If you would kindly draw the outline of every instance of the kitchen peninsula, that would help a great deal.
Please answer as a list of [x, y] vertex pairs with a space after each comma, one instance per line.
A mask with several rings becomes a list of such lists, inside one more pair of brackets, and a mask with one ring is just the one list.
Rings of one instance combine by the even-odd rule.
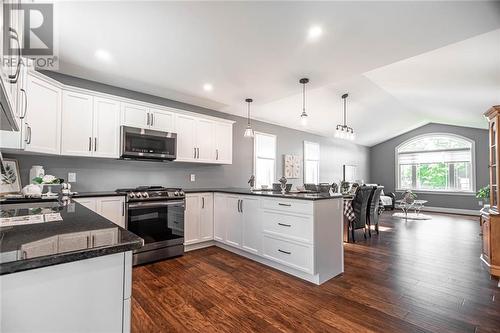
[[[90, 332], [130, 332], [130, 307], [132, 268], [132, 251], [141, 247], [143, 240], [83, 206], [74, 202], [64, 205], [55, 201], [51, 202], [12, 204], [2, 204], [1, 208], [2, 224], [0, 224], [0, 332]], [[29, 217], [51, 216], [54, 220], [49, 222], [39, 219], [38, 223], [26, 223], [15, 225], [15, 221], [22, 217], [26, 222]]]
[[185, 238], [185, 247], [186, 251], [214, 245], [316, 284], [320, 284], [342, 273], [344, 269], [342, 231], [342, 206], [343, 202], [341, 194], [317, 193], [288, 193], [261, 191], [237, 188], [226, 188], [222, 189], [186, 189]]

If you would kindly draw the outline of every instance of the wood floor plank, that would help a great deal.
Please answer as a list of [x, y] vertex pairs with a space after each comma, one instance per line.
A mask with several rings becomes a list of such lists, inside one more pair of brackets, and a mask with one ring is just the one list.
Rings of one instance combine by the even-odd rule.
[[145, 332], [408, 332], [500, 332], [500, 292], [497, 279], [492, 279], [479, 261], [481, 246], [478, 221], [471, 217], [432, 213], [433, 220], [407, 221], [393, 218], [391, 212], [385, 212], [381, 217], [381, 233], [365, 240], [360, 233], [355, 244], [345, 244], [345, 273], [319, 286], [309, 283], [216, 247], [189, 252], [182, 257], [133, 268], [132, 331], [136, 333]]

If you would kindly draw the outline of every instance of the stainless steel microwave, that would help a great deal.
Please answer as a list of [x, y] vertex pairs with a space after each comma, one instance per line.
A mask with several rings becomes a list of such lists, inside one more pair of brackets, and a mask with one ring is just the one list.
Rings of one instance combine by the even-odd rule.
[[121, 158], [126, 159], [151, 160], [162, 161], [170, 161], [176, 159], [176, 146], [177, 134], [175, 133], [146, 129], [125, 126], [121, 126]]

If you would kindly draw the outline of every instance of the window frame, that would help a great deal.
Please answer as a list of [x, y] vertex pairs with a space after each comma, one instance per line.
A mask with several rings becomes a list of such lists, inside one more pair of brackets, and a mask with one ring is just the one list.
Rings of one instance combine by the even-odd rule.
[[418, 193], [446, 194], [449, 195], [462, 195], [460, 196], [469, 195], [475, 195], [476, 191], [476, 166], [475, 141], [471, 139], [457, 134], [441, 132], [432, 132], [434, 133], [429, 133], [418, 135], [409, 139], [404, 141], [395, 147], [394, 153], [395, 155], [395, 187], [397, 192], [403, 192], [409, 189], [401, 188], [400, 181], [399, 154], [398, 152], [401, 147], [412, 141], [427, 137], [436, 137], [436, 136], [457, 138], [458, 139], [466, 141], [471, 145], [471, 189], [467, 191], [449, 190], [441, 190], [419, 189], [411, 188], [412, 191]]
[[[272, 137], [274, 137], [275, 146], [274, 149], [275, 156], [272, 160], [274, 160], [273, 179], [276, 179], [277, 157], [277, 135], [262, 132], [254, 131], [253, 144], [253, 168], [256, 181], [256, 186], [258, 186], [257, 181], [257, 157], [258, 159], [257, 152], [257, 136], [260, 135]], [[269, 187], [272, 187], [272, 181], [271, 184], [268, 184]], [[270, 158], [262, 158], [265, 159], [271, 160], [272, 159]]]
[[[309, 161], [316, 161], [317, 163], [317, 170], [318, 180], [317, 184], [321, 183], [320, 182], [320, 166], [321, 152], [321, 148], [320, 143], [311, 141], [304, 140], [303, 143], [303, 182], [305, 185], [306, 181], [306, 162]], [[306, 145], [309, 145], [307, 144], [313, 145], [317, 145], [318, 147], [318, 156], [317, 160], [313, 159], [306, 159]]]

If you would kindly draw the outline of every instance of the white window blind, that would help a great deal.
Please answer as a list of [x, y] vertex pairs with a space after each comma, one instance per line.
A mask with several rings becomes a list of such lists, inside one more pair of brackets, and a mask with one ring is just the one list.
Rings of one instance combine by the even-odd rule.
[[319, 173], [320, 151], [320, 144], [313, 142], [304, 141], [304, 184], [319, 184]]
[[254, 164], [256, 187], [259, 188], [263, 185], [271, 186], [275, 180], [276, 158], [276, 136], [271, 134], [255, 132], [254, 139]]

